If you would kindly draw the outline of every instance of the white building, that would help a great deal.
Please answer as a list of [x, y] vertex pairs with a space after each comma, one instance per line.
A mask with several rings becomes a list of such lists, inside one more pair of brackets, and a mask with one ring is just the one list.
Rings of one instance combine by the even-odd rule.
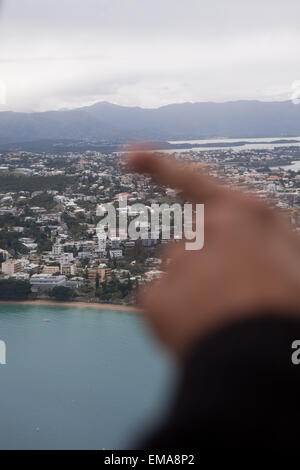
[[101, 217], [105, 215], [107, 211], [107, 210], [104, 205], [100, 204], [99, 203], [96, 207], [96, 215]]
[[40, 289], [51, 289], [58, 286], [66, 286], [66, 276], [62, 275], [55, 275], [55, 276], [48, 274], [33, 274], [30, 279], [30, 283], [32, 286], [32, 291], [35, 292]]
[[34, 251], [37, 247], [38, 246], [37, 243], [35, 243], [33, 239], [28, 237], [23, 237], [19, 239], [22, 244], [31, 251]]
[[30, 276], [28, 273], [18, 272], [16, 272], [16, 273], [12, 275], [12, 277], [18, 280], [22, 280], [25, 281], [29, 280]]
[[146, 281], [150, 281], [161, 278], [164, 274], [164, 272], [159, 270], [152, 270], [150, 271], [149, 271], [144, 274]]
[[110, 239], [111, 247], [113, 250], [118, 249], [120, 248], [121, 240], [121, 238], [119, 237], [111, 237]]
[[60, 257], [60, 261], [62, 264], [66, 264], [72, 262], [74, 258], [74, 256], [72, 252], [63, 252]]
[[103, 232], [99, 232], [98, 234], [97, 232], [98, 243], [96, 247], [96, 251], [101, 254], [101, 256], [105, 257], [106, 255], [107, 237], [107, 233]]
[[55, 255], [61, 255], [63, 252], [63, 245], [59, 243], [55, 243], [52, 248], [52, 253]]
[[110, 250], [109, 253], [110, 254], [110, 258], [119, 258], [123, 257], [123, 253], [122, 250]]

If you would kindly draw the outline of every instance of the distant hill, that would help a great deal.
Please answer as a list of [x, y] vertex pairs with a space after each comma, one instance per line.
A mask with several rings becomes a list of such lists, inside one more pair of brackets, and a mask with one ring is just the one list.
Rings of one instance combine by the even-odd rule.
[[76, 109], [34, 113], [6, 112], [0, 112], [0, 144], [35, 141], [46, 139], [53, 140], [63, 139], [68, 140], [84, 140], [116, 142], [121, 142], [127, 139], [142, 138], [156, 140], [179, 140], [221, 137], [236, 138], [265, 137], [291, 137], [300, 135], [300, 106], [296, 105], [289, 101], [283, 102], [238, 101], [234, 102], [216, 103], [211, 102], [174, 104], [154, 109], [145, 109], [137, 107], [126, 107], [115, 105], [105, 102], [100, 102], [91, 106]]

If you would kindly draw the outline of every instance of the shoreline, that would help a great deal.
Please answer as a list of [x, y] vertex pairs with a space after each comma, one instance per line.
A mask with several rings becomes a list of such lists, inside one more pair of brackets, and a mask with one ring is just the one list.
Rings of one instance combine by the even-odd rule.
[[64, 301], [39, 300], [27, 300], [23, 301], [13, 300], [7, 301], [0, 301], [0, 305], [14, 305], [49, 306], [54, 306], [82, 308], [90, 308], [102, 310], [129, 311], [127, 312], [137, 313], [141, 311], [138, 308], [133, 306], [116, 304], [109, 304], [93, 302], [80, 302], [76, 301], [72, 302]]

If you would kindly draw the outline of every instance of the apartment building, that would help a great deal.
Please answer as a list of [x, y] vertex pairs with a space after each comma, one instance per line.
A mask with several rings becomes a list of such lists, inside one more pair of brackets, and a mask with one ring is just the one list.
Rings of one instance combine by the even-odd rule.
[[20, 260], [8, 260], [2, 263], [2, 273], [7, 274], [5, 275], [11, 276], [16, 273], [21, 271], [22, 265]]
[[97, 272], [99, 276], [99, 282], [101, 283], [105, 281], [105, 277], [107, 281], [111, 279], [111, 269], [106, 267], [98, 266], [100, 267], [94, 268], [88, 268], [87, 272], [88, 276], [88, 280], [90, 283], [94, 283], [96, 282]]
[[60, 267], [56, 265], [54, 266], [49, 265], [45, 265], [43, 268], [43, 274], [48, 274], [52, 275], [56, 273], [59, 273], [60, 271]]

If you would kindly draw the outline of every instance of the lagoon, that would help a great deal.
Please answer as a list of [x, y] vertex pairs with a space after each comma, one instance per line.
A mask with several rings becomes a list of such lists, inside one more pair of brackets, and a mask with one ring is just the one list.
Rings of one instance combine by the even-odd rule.
[[52, 306], [16, 305], [0, 305], [0, 339], [6, 343], [6, 365], [0, 365], [0, 449], [119, 449], [131, 447], [163, 415], [169, 391], [175, 378], [175, 368], [170, 358], [153, 340], [144, 325], [142, 317], [131, 312]]
[[[182, 148], [163, 150], [166, 153], [175, 153], [173, 152], [181, 153], [193, 151], [205, 151], [214, 150], [223, 151], [229, 150], [236, 152], [243, 150], [273, 150], [280, 147], [284, 148], [293, 147], [300, 147], [300, 136], [295, 137], [278, 137], [256, 138], [236, 138], [228, 139], [226, 138], [210, 139], [175, 141], [169, 141], [169, 143], [178, 145], [183, 144], [190, 144], [192, 147], [188, 149]], [[197, 144], [202, 146], [200, 147], [194, 147], [192, 146]], [[222, 144], [227, 145], [222, 147]]]

